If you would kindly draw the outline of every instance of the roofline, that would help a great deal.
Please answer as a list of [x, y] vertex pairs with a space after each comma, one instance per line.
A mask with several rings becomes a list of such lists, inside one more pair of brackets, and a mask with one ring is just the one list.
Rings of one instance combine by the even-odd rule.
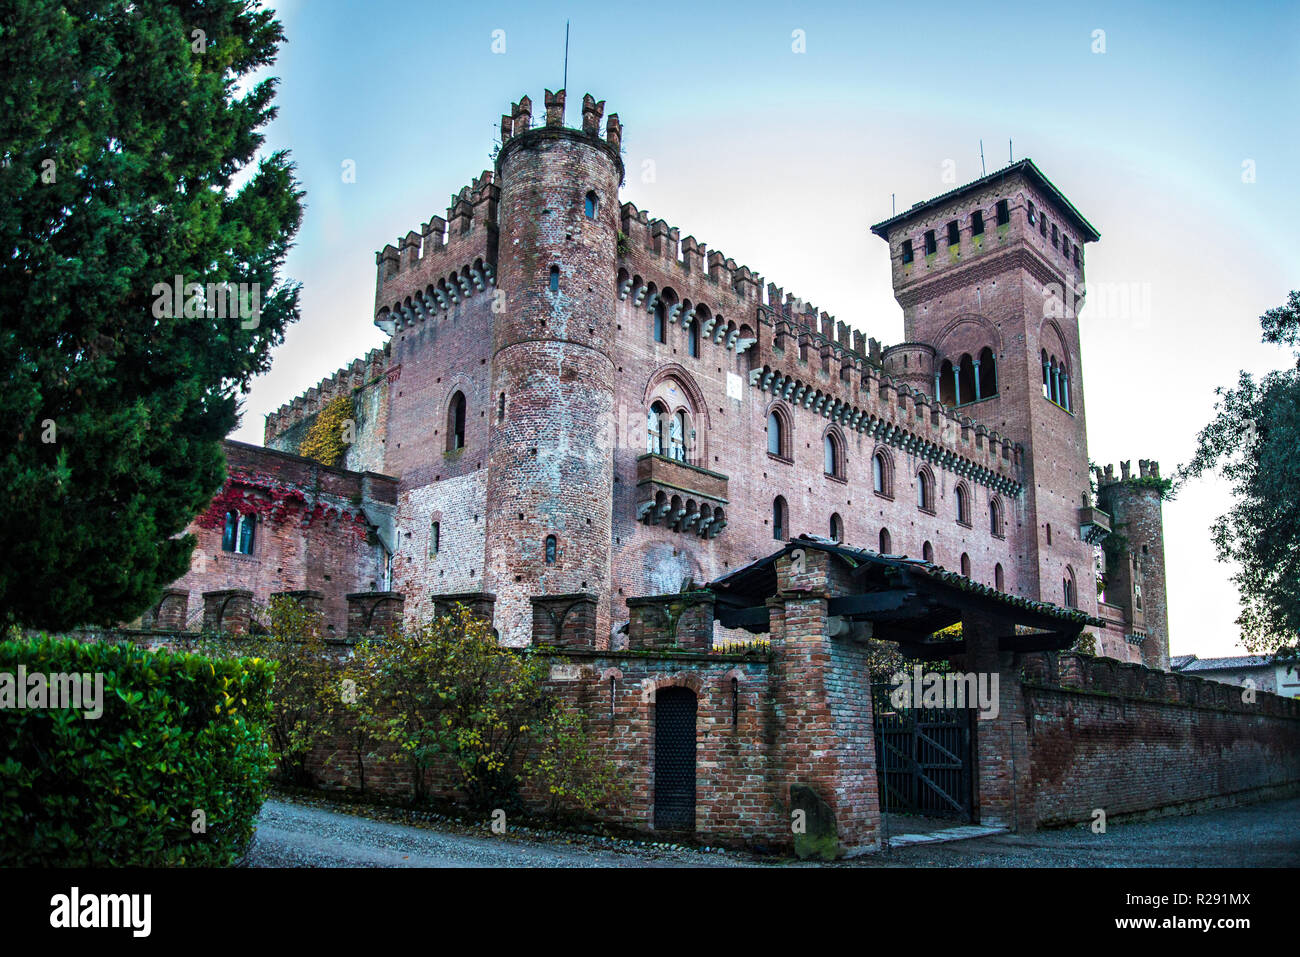
[[1075, 220], [1074, 225], [1080, 229], [1084, 243], [1100, 240], [1100, 233], [1078, 210], [1073, 204], [1045, 175], [1030, 158], [1025, 158], [948, 192], [916, 205], [903, 212], [872, 226], [870, 231], [888, 242], [890, 231], [896, 226], [936, 206], [1019, 172], [1023, 172], [1041, 188]]

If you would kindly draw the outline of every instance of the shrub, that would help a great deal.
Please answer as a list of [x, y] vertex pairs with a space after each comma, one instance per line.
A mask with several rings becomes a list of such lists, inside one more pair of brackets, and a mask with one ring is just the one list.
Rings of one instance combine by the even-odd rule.
[[394, 629], [382, 638], [361, 642], [344, 673], [356, 682], [355, 718], [372, 741], [391, 743], [397, 752], [378, 755], [384, 759], [407, 759], [413, 775], [413, 801], [425, 798], [425, 770], [446, 763], [453, 768], [458, 784], [475, 807], [494, 806], [515, 796], [518, 760], [534, 719], [544, 713], [540, 683], [544, 674], [543, 663], [497, 643], [488, 625], [457, 603], [451, 613], [414, 628]]
[[286, 596], [273, 596], [260, 617], [266, 621], [267, 634], [206, 639], [200, 646], [200, 652], [222, 659], [252, 656], [277, 663], [271, 694], [270, 746], [280, 781], [305, 787], [313, 783], [306, 761], [313, 748], [335, 729], [333, 702], [337, 697], [337, 665], [322, 638], [322, 616], [307, 610], [298, 602]]
[[565, 806], [589, 814], [600, 808], [618, 806], [626, 797], [627, 785], [615, 766], [594, 744], [580, 714], [575, 710], [552, 703], [546, 715], [537, 722], [537, 746], [523, 766], [523, 777], [547, 800], [547, 813], [554, 819]]
[[0, 708], [0, 863], [9, 866], [220, 866], [232, 864], [250, 843], [271, 765], [267, 736], [274, 665], [257, 659], [215, 660], [201, 655], [143, 650], [128, 644], [102, 644], [44, 637], [0, 642], [0, 675], [16, 676], [22, 664], [28, 674], [85, 674], [102, 676], [102, 716], [88, 719], [81, 710]]

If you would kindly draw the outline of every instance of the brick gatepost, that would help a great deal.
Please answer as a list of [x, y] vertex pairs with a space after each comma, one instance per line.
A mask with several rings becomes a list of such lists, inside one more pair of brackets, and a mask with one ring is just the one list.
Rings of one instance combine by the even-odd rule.
[[404, 594], [388, 591], [351, 593], [346, 596], [348, 604], [348, 622], [347, 637], [349, 641], [354, 641], [367, 635], [381, 633], [392, 627], [400, 626], [403, 620], [404, 604]]
[[870, 690], [870, 671], [865, 647], [848, 637], [830, 637], [826, 609], [839, 575], [831, 568], [832, 556], [823, 551], [805, 550], [800, 564], [785, 555], [777, 561], [778, 591], [769, 601], [777, 737], [772, 768], [788, 828], [792, 810], [804, 810], [808, 835], [780, 835], [801, 856], [849, 856], [880, 848], [881, 825]]
[[162, 599], [154, 611], [151, 626], [154, 630], [180, 632], [185, 630], [188, 613], [189, 592], [185, 589], [169, 588], [164, 590]]
[[325, 596], [323, 592], [312, 590], [293, 590], [274, 593], [272, 597], [284, 597], [299, 604], [304, 611], [311, 615], [323, 616]]
[[1013, 626], [1007, 622], [969, 612], [962, 619], [962, 634], [967, 649], [962, 666], [969, 673], [998, 675], [998, 714], [987, 719], [974, 712], [972, 719], [975, 753], [972, 779], [974, 812], [979, 824], [1005, 826], [1014, 831], [1029, 831], [1035, 828], [1032, 798], [1032, 781], [1025, 702], [1020, 674], [1020, 654], [998, 650], [999, 635], [1011, 634]]
[[209, 634], [248, 634], [252, 619], [253, 591], [245, 589], [228, 589], [207, 592], [203, 593], [204, 606], [202, 631]]
[[598, 596], [587, 592], [567, 595], [535, 596], [531, 600], [533, 614], [532, 640], [534, 645], [562, 648], [573, 650], [594, 650], [596, 646]]

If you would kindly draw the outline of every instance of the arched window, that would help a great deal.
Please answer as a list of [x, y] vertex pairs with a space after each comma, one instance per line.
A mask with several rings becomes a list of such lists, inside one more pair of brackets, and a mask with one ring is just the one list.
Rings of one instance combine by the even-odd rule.
[[557, 539], [555, 535], [548, 535], [545, 539], [545, 562], [548, 564], [555, 564], [557, 555]]
[[971, 562], [968, 553], [962, 553], [960, 561], [961, 574], [968, 578], [971, 576]]
[[924, 541], [922, 549], [922, 555], [923, 561], [933, 563], [934, 561], [934, 554], [932, 544], [928, 541]]
[[431, 557], [437, 554], [440, 548], [440, 521], [432, 521], [430, 528], [430, 537], [429, 554]]
[[994, 577], [994, 582], [996, 590], [1000, 592], [1005, 590], [1004, 585], [1004, 575], [1003, 566], [999, 563], [995, 564]]
[[699, 327], [696, 321], [693, 319], [687, 323], [685, 330], [688, 356], [698, 359], [699, 353]]
[[1050, 546], [1052, 543], [1052, 531], [1051, 524], [1047, 522], [1046, 527], [1046, 544]]
[[836, 542], [842, 542], [844, 537], [843, 532], [843, 524], [841, 516], [837, 513], [833, 513], [830, 519], [830, 538]]
[[1050, 370], [1050, 364], [1048, 355], [1045, 349], [1041, 353], [1042, 377], [1042, 394], [1044, 398], [1050, 398], [1049, 376]]
[[957, 520], [960, 524], [967, 525], [971, 525], [969, 506], [969, 494], [967, 488], [963, 485], [959, 485], [956, 490], [957, 516]]
[[995, 498], [991, 498], [989, 504], [989, 514], [990, 530], [993, 535], [1000, 538], [1004, 535], [1003, 525], [1000, 502]]
[[498, 400], [498, 422], [504, 421], [505, 416], [506, 392], [500, 392]]
[[996, 368], [996, 360], [991, 348], [985, 347], [980, 353], [979, 358], [978, 381], [978, 392], [981, 399], [988, 398], [997, 394], [998, 390]]
[[595, 218], [598, 206], [598, 199], [597, 194], [593, 191], [589, 191], [585, 197], [585, 214], [587, 218]]
[[685, 412], [680, 410], [669, 419], [669, 431], [667, 453], [668, 457], [680, 461], [686, 462], [687, 421]]
[[828, 432], [824, 437], [824, 470], [826, 475], [843, 479], [844, 473], [843, 456], [838, 437], [832, 432]]
[[774, 409], [769, 413], [767, 427], [768, 453], [777, 456], [782, 456], [786, 447], [784, 422], [780, 414]]
[[647, 452], [657, 455], [663, 455], [665, 450], [664, 431], [667, 409], [661, 402], [655, 401], [647, 414]]
[[453, 395], [448, 409], [447, 424], [447, 451], [455, 451], [465, 447], [466, 411], [466, 398], [462, 392], [458, 391]]
[[781, 496], [777, 496], [773, 503], [773, 535], [774, 539], [782, 541], [786, 539], [788, 519], [788, 509], [785, 499]]
[[1063, 590], [1064, 606], [1068, 608], [1077, 608], [1077, 598], [1075, 578], [1074, 573], [1071, 567], [1067, 566], [1065, 570], [1065, 576], [1063, 579]]
[[560, 271], [558, 265], [551, 265], [549, 275], [549, 288], [552, 293], [557, 293], [559, 290], [559, 285]]
[[879, 554], [886, 555], [892, 554], [892, 542], [891, 537], [887, 529], [882, 528], [879, 535]]
[[933, 498], [933, 481], [928, 470], [923, 469], [917, 473], [917, 496], [918, 506], [920, 510], [933, 513], [934, 509]]
[[659, 343], [666, 343], [666, 313], [665, 306], [662, 299], [656, 301], [653, 312], [653, 328], [654, 340]]
[[890, 464], [886, 455], [883, 450], [875, 453], [872, 460], [872, 470], [873, 490], [881, 496], [892, 497], [892, 477]]

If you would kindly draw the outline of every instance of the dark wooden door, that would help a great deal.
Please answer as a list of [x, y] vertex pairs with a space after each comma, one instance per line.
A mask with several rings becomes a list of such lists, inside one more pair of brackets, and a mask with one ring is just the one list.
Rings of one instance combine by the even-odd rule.
[[696, 724], [697, 698], [689, 688], [669, 687], [657, 691], [655, 710], [655, 746], [654, 827], [663, 830], [693, 830], [695, 819], [696, 763]]

